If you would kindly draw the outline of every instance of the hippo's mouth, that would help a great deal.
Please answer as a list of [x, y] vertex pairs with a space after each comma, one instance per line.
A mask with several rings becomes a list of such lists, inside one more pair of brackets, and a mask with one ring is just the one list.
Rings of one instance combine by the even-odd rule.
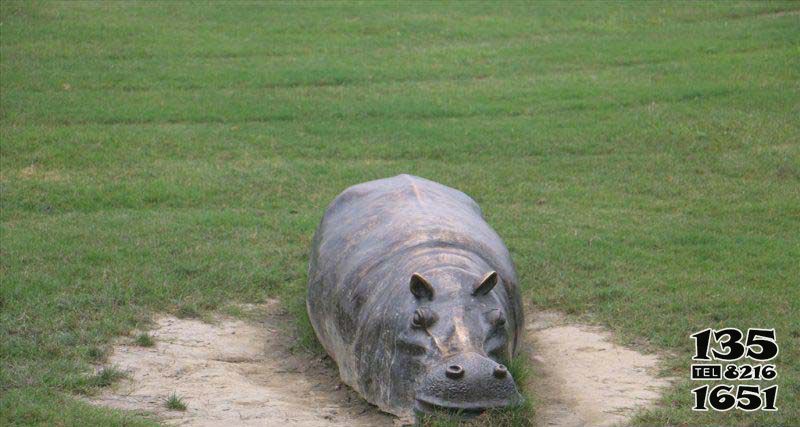
[[520, 402], [515, 401], [510, 401], [505, 399], [484, 401], [479, 403], [461, 403], [445, 401], [439, 399], [427, 397], [418, 397], [415, 400], [415, 411], [424, 414], [442, 414], [467, 418], [471, 418], [479, 415], [489, 409], [513, 406]]

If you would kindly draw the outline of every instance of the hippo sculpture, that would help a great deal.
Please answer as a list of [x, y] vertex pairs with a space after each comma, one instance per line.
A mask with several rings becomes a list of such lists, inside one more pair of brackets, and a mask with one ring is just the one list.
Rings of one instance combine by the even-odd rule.
[[523, 316], [516, 274], [508, 251], [495, 231], [486, 223], [476, 202], [462, 192], [423, 178], [407, 175], [393, 177], [364, 183], [348, 188], [329, 205], [315, 234], [310, 257], [307, 310], [317, 337], [338, 367], [342, 381], [382, 410], [399, 416], [444, 411], [466, 415], [479, 413], [486, 409], [518, 404], [522, 400], [514, 381], [504, 364], [516, 353]]

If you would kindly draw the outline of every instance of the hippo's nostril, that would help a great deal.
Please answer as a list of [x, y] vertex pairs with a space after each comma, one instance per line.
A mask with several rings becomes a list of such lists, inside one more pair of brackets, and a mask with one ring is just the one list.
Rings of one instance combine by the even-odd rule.
[[493, 371], [495, 377], [500, 379], [505, 378], [508, 373], [508, 372], [507, 368], [503, 365], [497, 365], [494, 370], [494, 373]]
[[451, 365], [446, 368], [446, 372], [445, 372], [447, 377], [453, 379], [458, 379], [464, 376], [464, 369], [459, 365]]

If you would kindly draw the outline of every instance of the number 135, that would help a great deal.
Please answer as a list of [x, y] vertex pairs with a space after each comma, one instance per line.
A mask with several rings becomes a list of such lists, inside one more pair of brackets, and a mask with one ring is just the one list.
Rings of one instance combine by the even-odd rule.
[[[742, 343], [743, 334], [739, 329], [733, 328], [714, 330], [709, 328], [690, 335], [695, 341], [695, 354], [692, 360], [709, 360], [716, 359], [728, 361], [733, 361], [745, 357], [755, 360], [762, 361], [770, 360], [777, 356], [779, 349], [776, 341], [774, 329], [764, 329], [750, 328], [747, 332], [746, 340]], [[709, 351], [712, 334], [715, 341], [719, 343], [722, 351], [718, 351], [714, 348], [710, 349], [711, 357]]]

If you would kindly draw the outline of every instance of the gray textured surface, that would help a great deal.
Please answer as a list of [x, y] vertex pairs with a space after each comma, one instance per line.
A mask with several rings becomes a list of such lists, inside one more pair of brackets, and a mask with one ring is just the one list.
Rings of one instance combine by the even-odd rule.
[[[417, 390], [431, 390], [430, 384], [438, 384], [436, 402], [451, 402], [453, 407], [499, 406], [517, 399], [516, 389], [510, 377], [498, 378], [492, 374], [497, 366], [515, 353], [523, 318], [516, 274], [508, 252], [498, 235], [484, 220], [480, 209], [473, 200], [460, 191], [414, 176], [400, 175], [349, 187], [330, 204], [315, 235], [309, 264], [308, 310], [312, 324], [320, 341], [338, 366], [342, 380], [382, 410], [399, 415], [408, 415], [414, 409]], [[464, 378], [439, 378], [445, 367], [462, 359], [469, 361]], [[413, 273], [420, 275], [415, 284], [418, 294], [411, 293]], [[415, 311], [420, 322], [414, 323]]]

